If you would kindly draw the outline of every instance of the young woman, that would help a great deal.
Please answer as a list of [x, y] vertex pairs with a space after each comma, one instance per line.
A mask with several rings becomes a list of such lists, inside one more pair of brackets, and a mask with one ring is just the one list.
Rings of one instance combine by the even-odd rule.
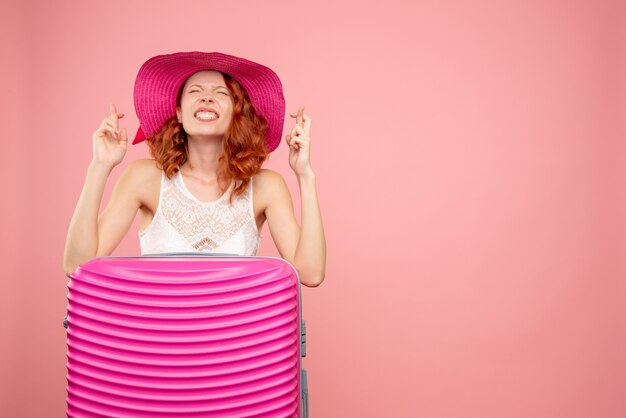
[[151, 58], [142, 65], [135, 82], [134, 99], [140, 126], [133, 143], [146, 141], [153, 159], [141, 159], [130, 163], [121, 175], [104, 210], [98, 213], [106, 181], [113, 168], [121, 162], [126, 152], [128, 139], [125, 128], [119, 129], [119, 121], [125, 116], [110, 103], [110, 112], [93, 135], [93, 158], [88, 168], [85, 183], [69, 226], [63, 261], [65, 273], [69, 276], [79, 265], [96, 256], [110, 255], [129, 229], [138, 211], [140, 216], [140, 238], [141, 254], [202, 251], [255, 256], [260, 244], [262, 227], [266, 220], [280, 255], [294, 265], [304, 286], [316, 287], [325, 279], [326, 245], [316, 191], [315, 176], [310, 163], [310, 136], [311, 120], [301, 108], [294, 114], [295, 124], [285, 140], [289, 147], [289, 163], [298, 180], [301, 197], [301, 227], [296, 222], [290, 193], [280, 173], [260, 167], [271, 152], [279, 145], [283, 126], [285, 105], [280, 81], [272, 70], [257, 63], [222, 53], [180, 52]]

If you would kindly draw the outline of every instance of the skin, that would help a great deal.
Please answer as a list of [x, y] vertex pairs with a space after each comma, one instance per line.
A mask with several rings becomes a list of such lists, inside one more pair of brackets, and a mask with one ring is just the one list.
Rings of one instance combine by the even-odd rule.
[[[119, 120], [125, 116], [111, 102], [110, 113], [93, 136], [93, 159], [89, 167], [85, 184], [71, 222], [65, 247], [64, 268], [68, 277], [79, 264], [95, 256], [110, 255], [128, 231], [137, 213], [140, 215], [140, 230], [145, 230], [153, 218], [158, 202], [161, 174], [153, 159], [140, 159], [130, 163], [118, 179], [106, 208], [98, 216], [98, 209], [107, 178], [113, 168], [123, 160], [127, 147], [128, 140], [126, 128], [119, 129]], [[299, 182], [302, 206], [301, 227], [296, 221], [290, 192], [283, 177], [273, 170], [262, 169], [252, 180], [255, 221], [259, 232], [267, 221], [274, 242], [282, 258], [288, 260], [297, 270], [302, 284], [309, 287], [318, 286], [323, 281], [325, 273], [326, 246], [315, 186], [315, 176], [310, 163], [310, 131], [311, 121], [302, 108], [289, 115], [297, 120], [285, 140], [289, 148], [289, 163]], [[200, 201], [212, 201], [218, 199], [227, 185], [217, 185], [216, 174], [217, 160], [222, 138], [232, 118], [232, 100], [219, 86], [225, 86], [222, 75], [214, 71], [200, 71], [188, 80], [176, 114], [182, 122], [189, 139], [189, 162], [180, 167], [187, 187]], [[195, 119], [194, 112], [199, 106], [215, 108], [221, 117], [216, 122], [204, 123]], [[200, 87], [188, 88], [193, 84], [200, 84]]]

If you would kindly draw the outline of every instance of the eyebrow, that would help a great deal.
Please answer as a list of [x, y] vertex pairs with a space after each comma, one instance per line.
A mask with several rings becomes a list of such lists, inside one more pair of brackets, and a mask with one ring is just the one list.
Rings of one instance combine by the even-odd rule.
[[[193, 84], [189, 86], [188, 85], [188, 89], [192, 87], [197, 86], [202, 88], [203, 87], [199, 84]], [[227, 89], [227, 87], [223, 86], [216, 86], [213, 88], [223, 88]]]

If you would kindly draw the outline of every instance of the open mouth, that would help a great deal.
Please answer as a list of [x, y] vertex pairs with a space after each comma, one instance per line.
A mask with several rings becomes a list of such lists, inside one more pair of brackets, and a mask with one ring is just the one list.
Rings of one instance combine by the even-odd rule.
[[197, 119], [204, 122], [210, 122], [215, 120], [219, 117], [216, 112], [208, 111], [199, 111], [194, 115], [196, 119]]

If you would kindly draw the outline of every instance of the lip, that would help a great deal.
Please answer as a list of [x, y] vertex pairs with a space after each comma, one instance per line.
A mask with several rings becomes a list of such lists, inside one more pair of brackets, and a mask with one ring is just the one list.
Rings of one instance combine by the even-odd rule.
[[197, 109], [196, 110], [194, 113], [194, 118], [196, 118], [196, 114], [201, 111], [208, 111], [213, 112], [218, 115], [216, 116], [219, 118], [220, 116], [218, 112], [214, 109], [206, 107], [201, 107]]
[[195, 120], [200, 122], [203, 123], [210, 123], [215, 122], [219, 119], [218, 118], [206, 120], [200, 119], [196, 117], [194, 117]]

